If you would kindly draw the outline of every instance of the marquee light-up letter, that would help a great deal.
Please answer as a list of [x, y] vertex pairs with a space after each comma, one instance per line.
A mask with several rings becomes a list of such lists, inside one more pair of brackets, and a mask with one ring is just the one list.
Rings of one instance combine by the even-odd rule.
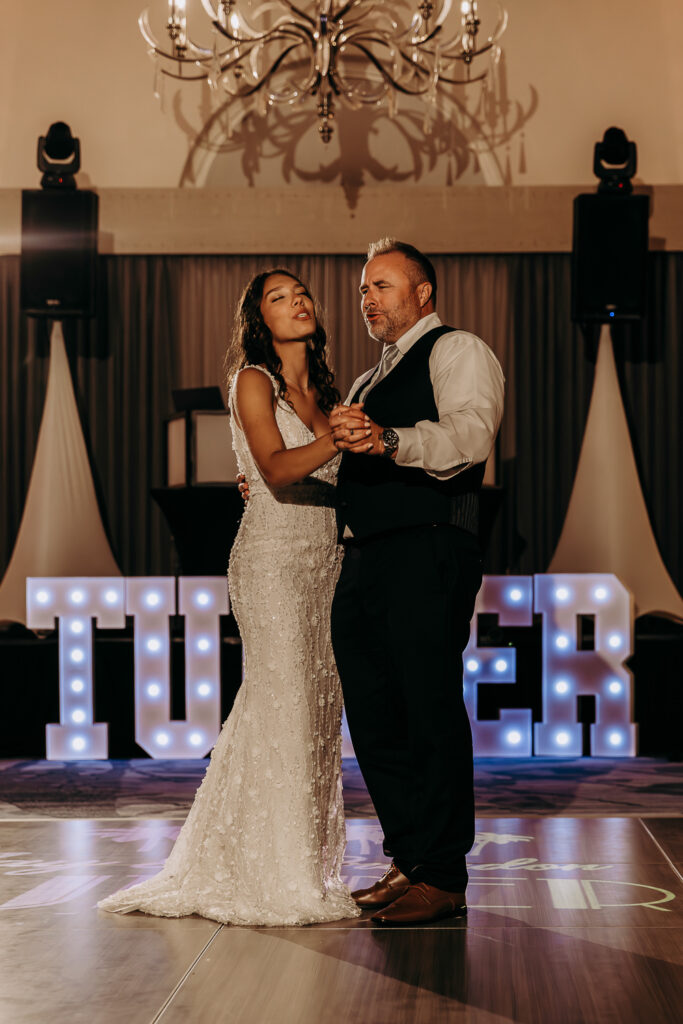
[[173, 757], [203, 757], [209, 752], [217, 739], [221, 723], [220, 635], [219, 616], [228, 614], [229, 606], [226, 577], [189, 578], [184, 577], [179, 580], [179, 611], [185, 618], [186, 723], [179, 723], [185, 746], [183, 753], [178, 749]]
[[[207, 755], [220, 730], [220, 644], [219, 617], [230, 610], [226, 577], [179, 578], [179, 611], [185, 617], [186, 721], [171, 721], [169, 616], [176, 612], [176, 579], [171, 577], [85, 578], [28, 578], [27, 583], [27, 625], [34, 629], [59, 629], [60, 723], [46, 725], [48, 760], [104, 759], [108, 757], [107, 724], [93, 722], [93, 620], [102, 628], [124, 628], [126, 612], [134, 616], [135, 740], [153, 758], [197, 758]], [[631, 595], [614, 575], [600, 574], [537, 575], [533, 576], [485, 576], [477, 600], [469, 642], [463, 656], [465, 702], [471, 720], [475, 755], [484, 756], [530, 756], [532, 728], [530, 709], [501, 709], [497, 721], [477, 720], [477, 685], [516, 682], [516, 651], [511, 647], [485, 648], [477, 644], [477, 616], [496, 613], [502, 626], [531, 626], [533, 610], [543, 615], [542, 669], [543, 721], [534, 726], [534, 753], [541, 756], [574, 757], [582, 755], [582, 726], [577, 723], [577, 696], [595, 696], [597, 718], [590, 731], [592, 756], [635, 756], [637, 727], [633, 722], [633, 677], [623, 664], [632, 652], [633, 614]], [[579, 619], [591, 615], [595, 625], [592, 649], [579, 649]], [[343, 754], [352, 752], [348, 740]]]
[[482, 683], [514, 683], [516, 679], [516, 651], [509, 647], [501, 648], [477, 647], [477, 622], [479, 614], [496, 613], [502, 626], [527, 626], [532, 624], [533, 582], [530, 576], [485, 576], [476, 601], [469, 642], [463, 655], [464, 689], [465, 702], [472, 726], [474, 752], [476, 756], [530, 756], [532, 747], [531, 714], [530, 709], [500, 709], [498, 720], [482, 721], [477, 719], [477, 686]]
[[[578, 695], [595, 696], [596, 722], [590, 726], [591, 754], [595, 756], [635, 756], [637, 727], [632, 721], [633, 695], [633, 677], [623, 663], [632, 654], [633, 614], [631, 595], [613, 574], [550, 574], [534, 576], [535, 612], [543, 614], [543, 722], [535, 724], [535, 755], [580, 757], [582, 753], [582, 725], [576, 721]], [[578, 620], [579, 615], [593, 615], [595, 621], [594, 650], [577, 650]]]
[[170, 650], [169, 617], [175, 613], [175, 579], [164, 577], [134, 577], [126, 580], [126, 612], [134, 617], [135, 715], [135, 740], [152, 758], [179, 757], [178, 748], [187, 749], [182, 736], [177, 735], [184, 723], [170, 721]]
[[102, 628], [123, 628], [125, 624], [124, 603], [124, 581], [121, 577], [105, 578], [27, 578], [27, 625], [33, 629], [54, 629], [55, 619], [59, 619], [59, 664], [60, 724], [47, 724], [46, 729], [46, 758], [51, 760], [107, 759], [108, 755], [108, 728], [106, 724], [93, 724], [93, 655], [92, 618]]

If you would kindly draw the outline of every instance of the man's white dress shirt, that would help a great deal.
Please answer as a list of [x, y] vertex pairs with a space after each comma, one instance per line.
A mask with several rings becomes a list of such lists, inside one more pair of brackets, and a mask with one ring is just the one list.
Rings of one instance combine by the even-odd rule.
[[[490, 348], [478, 337], [468, 332], [457, 330], [442, 335], [436, 342], [430, 355], [429, 368], [439, 419], [435, 421], [424, 420], [411, 427], [396, 427], [388, 422], [379, 425], [395, 429], [400, 440], [395, 460], [398, 465], [421, 468], [437, 479], [447, 479], [475, 464], [486, 461], [491, 451], [503, 415], [504, 379], [499, 362]], [[396, 344], [398, 351], [386, 375], [390, 374], [416, 341], [441, 324], [439, 316], [433, 313], [419, 321], [399, 338]], [[347, 399], [349, 405], [360, 386], [365, 384], [358, 400], [364, 401], [377, 381], [372, 381], [374, 367], [356, 380]]]

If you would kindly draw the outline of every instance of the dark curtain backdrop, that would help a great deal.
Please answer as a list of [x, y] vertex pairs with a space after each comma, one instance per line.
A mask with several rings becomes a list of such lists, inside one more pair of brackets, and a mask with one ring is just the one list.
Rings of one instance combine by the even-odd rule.
[[[162, 484], [164, 420], [172, 411], [171, 389], [219, 383], [234, 308], [245, 281], [265, 263], [262, 257], [129, 256], [101, 258], [98, 315], [92, 322], [66, 321], [64, 332], [104, 517], [124, 574], [171, 573], [174, 567], [171, 538], [148, 491]], [[544, 571], [558, 539], [571, 490], [592, 388], [596, 335], [586, 336], [570, 320], [570, 259], [569, 255], [528, 254], [493, 256], [439, 256], [434, 259], [440, 283], [439, 312], [444, 320], [479, 334], [493, 347], [503, 366], [508, 388], [506, 413], [499, 443], [499, 481], [504, 489], [504, 499], [487, 557], [488, 571]], [[666, 563], [679, 589], [683, 586], [680, 467], [683, 420], [680, 403], [683, 327], [683, 254], [657, 253], [651, 255], [651, 308], [645, 324], [615, 329], [615, 351], [636, 457], [655, 533]], [[48, 325], [22, 316], [19, 310], [19, 256], [0, 257], [0, 417], [1, 469], [0, 574], [7, 565], [23, 508], [40, 421], [48, 368]], [[334, 363], [342, 391], [376, 358], [377, 348], [365, 335], [358, 309], [358, 283], [362, 261], [350, 256], [273, 256], [272, 264], [289, 266], [309, 281], [325, 310]]]

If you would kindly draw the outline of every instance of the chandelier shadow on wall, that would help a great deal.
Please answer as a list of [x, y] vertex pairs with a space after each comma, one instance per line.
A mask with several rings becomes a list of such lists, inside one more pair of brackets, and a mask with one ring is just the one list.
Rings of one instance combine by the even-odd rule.
[[318, 131], [325, 144], [331, 140], [337, 99], [353, 109], [387, 103], [390, 116], [396, 115], [400, 96], [419, 97], [426, 103], [424, 130], [429, 133], [437, 113], [437, 99], [442, 87], [465, 85], [485, 78], [501, 56], [498, 42], [507, 25], [507, 12], [498, 6], [496, 24], [489, 36], [480, 35], [479, 2], [472, 0], [411, 3], [407, 0], [389, 3], [372, 0], [325, 0], [297, 5], [289, 0], [271, 0], [255, 6], [247, 18], [248, 0], [200, 0], [210, 24], [212, 46], [200, 46], [189, 37], [186, 0], [169, 0], [167, 24], [168, 44], [161, 45], [153, 33], [147, 9], [139, 16], [139, 28], [162, 74], [181, 81], [206, 80], [213, 91], [226, 94], [228, 100], [244, 100], [263, 116], [273, 104], [293, 105], [312, 99], [317, 102]]

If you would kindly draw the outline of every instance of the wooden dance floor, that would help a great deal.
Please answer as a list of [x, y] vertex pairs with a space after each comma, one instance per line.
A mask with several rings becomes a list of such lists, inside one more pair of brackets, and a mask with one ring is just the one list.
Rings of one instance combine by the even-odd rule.
[[[194, 1024], [312, 1024], [347, 1021], [362, 1024], [426, 1024], [446, 1022], [549, 1024], [674, 1024], [683, 1014], [683, 818], [492, 818], [479, 820], [477, 840], [470, 857], [469, 917], [418, 928], [384, 929], [373, 926], [369, 919], [300, 928], [229, 928], [197, 917], [175, 920], [97, 912], [95, 902], [111, 891], [155, 872], [167, 855], [182, 823], [166, 819], [54, 819], [26, 817], [0, 823], [0, 941], [2, 948], [0, 1019], [4, 1024]], [[384, 864], [376, 820], [351, 819], [345, 871], [347, 882], [355, 888], [375, 880]]]

